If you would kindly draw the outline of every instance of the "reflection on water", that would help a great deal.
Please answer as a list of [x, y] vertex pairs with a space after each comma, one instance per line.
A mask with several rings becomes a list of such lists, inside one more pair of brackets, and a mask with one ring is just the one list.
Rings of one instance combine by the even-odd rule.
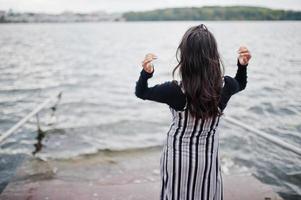
[[[1, 165], [1, 180], [5, 180], [11, 169], [8, 165], [10, 158], [21, 153], [31, 154], [46, 159], [68, 159], [79, 155], [96, 153], [102, 150], [122, 150], [132, 148], [142, 148], [161, 145], [169, 126], [171, 116], [167, 106], [149, 102], [143, 102], [134, 96], [134, 87], [139, 74], [141, 60], [146, 52], [155, 52], [159, 57], [154, 78], [150, 81], [150, 85], [171, 79], [171, 71], [175, 63], [175, 50], [183, 34], [188, 27], [199, 22], [137, 22], [131, 23], [46, 24], [9, 24], [0, 26], [0, 69], [1, 73], [0, 86], [0, 132], [6, 130], [29, 112], [46, 97], [62, 90], [64, 95], [55, 113], [56, 123], [52, 123], [52, 109], [47, 109], [40, 114], [41, 130], [37, 140], [36, 119], [32, 119], [24, 128], [7, 140], [0, 148], [1, 162], [6, 164]], [[225, 65], [227, 75], [234, 75], [236, 68], [236, 50], [243, 43], [252, 50], [253, 58], [249, 66], [247, 89], [231, 99], [224, 113], [297, 146], [301, 144], [301, 89], [300, 70], [301, 58], [299, 52], [301, 41], [301, 23], [297, 22], [208, 22], [207, 25], [216, 36]], [[247, 167], [263, 181], [280, 187], [283, 195], [287, 195], [292, 199], [301, 195], [300, 185], [301, 185], [300, 175], [287, 175], [301, 170], [299, 157], [244, 130], [226, 123], [222, 120], [220, 129], [221, 137], [221, 155], [228, 158], [242, 169]]]

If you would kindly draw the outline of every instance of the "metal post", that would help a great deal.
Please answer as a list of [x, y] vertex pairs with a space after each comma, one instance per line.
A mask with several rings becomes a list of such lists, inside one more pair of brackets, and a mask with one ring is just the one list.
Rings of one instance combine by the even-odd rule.
[[265, 139], [286, 149], [297, 154], [297, 155], [301, 156], [301, 149], [280, 139], [269, 134], [254, 128], [243, 123], [231, 117], [227, 116], [226, 118], [225, 116], [225, 120], [233, 124], [243, 128], [252, 132], [260, 136]]
[[31, 112], [23, 118], [16, 124], [8, 130], [2, 134], [0, 136], [0, 143], [2, 142], [9, 136], [17, 130], [28, 121], [28, 120], [39, 112], [47, 105], [51, 102], [56, 99], [60, 99], [62, 94], [62, 92], [58, 93], [60, 94], [54, 96], [47, 99]]

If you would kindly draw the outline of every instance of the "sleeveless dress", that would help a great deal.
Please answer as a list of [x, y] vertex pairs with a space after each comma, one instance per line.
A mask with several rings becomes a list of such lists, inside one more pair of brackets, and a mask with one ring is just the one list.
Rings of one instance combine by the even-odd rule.
[[[171, 81], [156, 85], [152, 87], [148, 87], [147, 80], [153, 76], [153, 73], [148, 73], [142, 69], [139, 79], [136, 84], [135, 94], [138, 98], [168, 104], [172, 115], [172, 122], [163, 146], [160, 161], [161, 189], [160, 200], [223, 200], [223, 185], [221, 173], [221, 169], [219, 155], [219, 138], [218, 125], [220, 120], [220, 116], [213, 117], [208, 119], [197, 119], [192, 116], [187, 108], [187, 101], [185, 93], [180, 85]], [[235, 77], [223, 76], [223, 86], [219, 105], [219, 109], [224, 110], [231, 96], [245, 89], [247, 82], [247, 65], [241, 65], [237, 60], [237, 71]], [[185, 102], [186, 106], [182, 109]]]
[[170, 107], [173, 119], [169, 130], [165, 139], [160, 161], [161, 187], [161, 191], [160, 200], [223, 200], [223, 188], [220, 163], [218, 151], [219, 149], [219, 136], [218, 127], [220, 116], [210, 118], [205, 120], [192, 117], [185, 105], [184, 111], [177, 111]]

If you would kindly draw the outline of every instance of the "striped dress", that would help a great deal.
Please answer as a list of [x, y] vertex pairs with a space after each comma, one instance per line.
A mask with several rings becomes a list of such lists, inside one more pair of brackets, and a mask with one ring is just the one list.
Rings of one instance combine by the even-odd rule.
[[[219, 134], [217, 128], [220, 120], [220, 116], [204, 120], [195, 118], [191, 116], [187, 108], [186, 95], [181, 86], [176, 81], [169, 81], [148, 88], [148, 79], [153, 76], [153, 72], [149, 74], [146, 71], [142, 70], [139, 78], [136, 84], [135, 93], [138, 98], [163, 103], [168, 105], [172, 114], [172, 122], [164, 143], [160, 161], [161, 185], [161, 191], [160, 200], [223, 200], [223, 187], [219, 155]], [[235, 77], [223, 76], [224, 84], [221, 93], [221, 97], [219, 103], [219, 109], [223, 112], [231, 96], [245, 89], [247, 82], [247, 65], [243, 66], [237, 62], [238, 67]]]
[[186, 107], [183, 111], [177, 111], [170, 107], [173, 118], [172, 123], [168, 132], [166, 140], [165, 140], [160, 162], [161, 184], [161, 200], [219, 200], [223, 199], [223, 188], [220, 164], [218, 152], [219, 146], [219, 135], [217, 129], [220, 118], [219, 116], [205, 120], [193, 118]]

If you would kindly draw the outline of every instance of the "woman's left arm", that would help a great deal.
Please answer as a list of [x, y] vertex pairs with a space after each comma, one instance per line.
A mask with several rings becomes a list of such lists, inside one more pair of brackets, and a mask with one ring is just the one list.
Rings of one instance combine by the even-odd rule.
[[180, 110], [184, 108], [186, 101], [185, 95], [182, 92], [180, 88], [176, 83], [172, 81], [168, 81], [164, 83], [160, 84], [158, 84], [152, 87], [148, 87], [148, 79], [152, 77], [154, 72], [153, 69], [151, 73], [146, 72], [144, 69], [140, 72], [140, 77], [136, 83], [135, 94], [138, 98], [140, 98], [144, 100], [149, 100], [167, 104], [173, 108], [177, 110]]

